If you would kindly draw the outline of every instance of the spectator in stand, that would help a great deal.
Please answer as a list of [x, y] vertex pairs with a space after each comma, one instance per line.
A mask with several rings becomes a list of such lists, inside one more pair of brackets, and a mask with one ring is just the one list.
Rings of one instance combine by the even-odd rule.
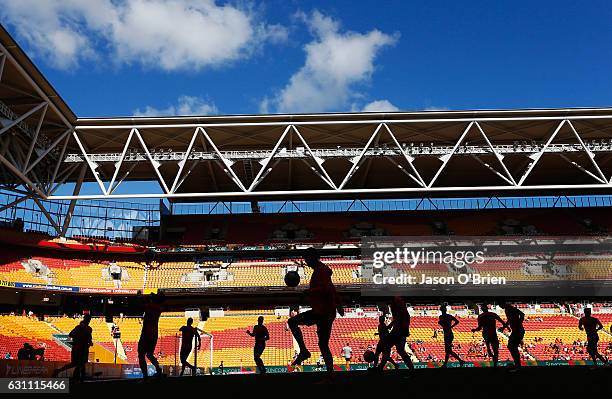
[[322, 365], [324, 362], [324, 360], [321, 354], [317, 360], [316, 365], [317, 371], [321, 370], [322, 366]]
[[32, 346], [28, 343], [24, 343], [22, 348], [19, 349], [17, 353], [17, 359], [20, 360], [32, 360], [33, 356], [33, 350]]
[[221, 361], [218, 368], [219, 368], [220, 374], [223, 375], [225, 374], [224, 367], [224, 363], [225, 362]]
[[11, 352], [7, 352], [4, 357], [5, 360], [9, 360], [13, 359]]

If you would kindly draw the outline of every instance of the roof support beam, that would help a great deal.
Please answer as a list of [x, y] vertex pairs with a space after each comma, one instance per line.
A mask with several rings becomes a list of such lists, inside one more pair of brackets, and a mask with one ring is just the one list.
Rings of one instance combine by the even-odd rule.
[[17, 125], [21, 122], [26, 119], [34, 113], [41, 109], [41, 108], [46, 107], [48, 103], [44, 102], [39, 104], [22, 115], [16, 119], [12, 121], [8, 125], [1, 129], [0, 130], [0, 135], [4, 134], [6, 132], [10, 129]]
[[34, 137], [33, 137], [30, 145], [28, 151], [26, 158], [24, 162], [24, 171], [27, 169], [32, 153], [37, 143], [38, 137], [48, 108], [48, 104], [46, 102], [45, 105], [41, 112], [41, 114], [34, 133]]
[[540, 151], [529, 157], [533, 160], [532, 161], [527, 168], [527, 169], [518, 182], [518, 186], [522, 186], [525, 181], [532, 171], [548, 147], [552, 142], [567, 120], [563, 119], [559, 124]]
[[40, 154], [36, 160], [32, 162], [29, 166], [26, 167], [24, 173], [28, 173], [45, 157], [63, 140], [66, 140], [63, 151], [62, 152], [62, 156], [58, 159], [58, 163], [63, 163], [63, 156], [67, 143], [69, 135], [73, 130], [70, 128], [66, 130], [66, 131], [56, 138], [53, 143]]
[[[431, 187], [427, 188], [417, 187], [402, 187], [378, 189], [354, 189], [332, 190], [299, 190], [259, 191], [245, 192], [241, 191], [227, 192], [203, 192], [160, 194], [126, 194], [104, 195], [80, 195], [78, 199], [88, 200], [109, 199], [168, 198], [183, 199], [196, 198], [243, 198], [272, 197], [310, 196], [314, 197], [369, 196], [378, 196], [401, 195], [410, 193], [419, 194], [472, 192], [476, 191], [485, 192], [519, 192], [527, 190], [535, 191], [586, 190], [609, 190], [609, 184], [562, 184], [560, 185], [535, 185], [526, 187], [505, 185], [501, 186], [481, 186]], [[75, 198], [71, 196], [52, 196], [47, 199], [54, 200], [69, 200]]]
[[378, 135], [379, 132], [383, 125], [379, 124], [374, 131], [361, 151], [358, 157], [351, 159], [352, 165], [342, 182], [338, 187], [339, 190], [342, 190], [353, 175], [359, 167], [359, 164], [363, 158], [366, 152], [374, 140]]
[[[64, 220], [60, 233], [60, 236], [64, 237], [67, 232], [71, 222], [75, 207], [76, 207], [77, 199], [71, 200], [67, 211]], [[84, 164], [81, 168], [76, 184], [73, 191], [73, 196], [77, 198], [80, 192], [85, 174], [88, 166]]]
[[263, 179], [262, 175], [269, 173], [268, 167], [269, 163], [276, 154], [277, 153], [282, 142], [283, 141], [292, 125], [288, 125], [284, 130], [282, 134], [276, 143], [270, 155], [265, 159], [264, 159], [261, 167], [247, 191], [251, 192]]
[[472, 121], [468, 125], [463, 132], [456, 143], [453, 147], [452, 151], [448, 154], [444, 155], [442, 158], [443, 163], [437, 171], [428, 185], [428, 188], [431, 188], [448, 163], [450, 159], [455, 153], [467, 134], [474, 124], [476, 122]]

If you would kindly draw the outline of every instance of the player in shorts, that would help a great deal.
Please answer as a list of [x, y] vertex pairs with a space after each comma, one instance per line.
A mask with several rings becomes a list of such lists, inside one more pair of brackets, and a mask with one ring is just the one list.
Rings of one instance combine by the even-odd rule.
[[248, 335], [255, 338], [254, 353], [254, 360], [258, 368], [260, 373], [263, 374], [267, 372], [266, 368], [261, 357], [266, 346], [266, 343], [270, 338], [268, 330], [263, 324], [264, 320], [264, 316], [258, 316], [258, 324], [254, 326], [252, 332], [248, 330], [246, 331]]
[[189, 367], [192, 371], [192, 376], [196, 376], [196, 367], [188, 362], [188, 358], [191, 353], [193, 345], [194, 336], [196, 341], [196, 351], [200, 349], [201, 344], [201, 340], [200, 335], [197, 328], [193, 327], [193, 318], [189, 317], [186, 325], [181, 327], [179, 330], [182, 334], [180, 354], [181, 368], [180, 376], [183, 376], [186, 367]]
[[69, 334], [72, 339], [71, 362], [58, 369], [54, 370], [53, 377], [57, 377], [61, 372], [74, 367], [73, 378], [77, 380], [82, 380], [85, 373], [85, 369], [88, 359], [89, 347], [93, 346], [92, 335], [92, 329], [89, 325], [91, 320], [91, 314], [86, 314], [83, 319]]
[[501, 303], [502, 307], [504, 308], [507, 320], [502, 330], [508, 328], [511, 332], [508, 341], [508, 349], [513, 359], [514, 364], [513, 368], [516, 370], [522, 368], [519, 347], [522, 343], [525, 335], [525, 330], [523, 324], [525, 316], [523, 312], [518, 308], [507, 303]]
[[[397, 352], [405, 363], [406, 367], [413, 371], [414, 367], [413, 364], [405, 348], [407, 338], [410, 334], [410, 316], [407, 309], [406, 304], [402, 298], [396, 295], [392, 300], [390, 306], [392, 317], [392, 321], [389, 326], [390, 328], [389, 338], [390, 348], [395, 346]], [[379, 371], [382, 371], [391, 357], [390, 353], [384, 353], [381, 362], [378, 366]]]
[[440, 308], [441, 314], [439, 318], [438, 324], [442, 327], [444, 336], [445, 358], [443, 365], [446, 369], [450, 356], [454, 357], [455, 359], [459, 361], [461, 368], [465, 363], [453, 349], [453, 343], [454, 337], [453, 328], [459, 324], [459, 320], [453, 316], [447, 313], [447, 306], [443, 304]]
[[138, 355], [139, 365], [144, 379], [148, 379], [147, 363], [145, 357], [152, 363], [156, 370], [155, 376], [161, 377], [162, 371], [158, 361], [155, 356], [155, 350], [158, 338], [158, 322], [162, 312], [161, 308], [164, 298], [162, 293], [150, 294], [148, 301], [145, 305], [141, 334], [138, 344]]
[[305, 293], [311, 306], [310, 310], [298, 314], [288, 319], [288, 325], [299, 347], [299, 355], [292, 361], [293, 366], [300, 365], [312, 356], [305, 345], [303, 336], [300, 326], [304, 325], [308, 326], [317, 325], [318, 345], [328, 373], [333, 372], [333, 356], [329, 346], [333, 322], [336, 317], [336, 312], [343, 316], [344, 312], [331, 277], [333, 272], [327, 265], [323, 264], [314, 248], [307, 248], [303, 256], [306, 264], [313, 269], [309, 289]]
[[474, 332], [482, 330], [482, 334], [487, 350], [488, 356], [493, 358], [493, 367], [497, 367], [499, 352], [499, 340], [497, 333], [496, 323], [498, 322], [505, 327], [505, 323], [496, 313], [489, 311], [488, 304], [484, 303], [481, 306], [481, 313], [478, 317], [478, 326], [471, 331]]
[[352, 349], [349, 344], [350, 343], [346, 343], [346, 346], [342, 348], [341, 353], [342, 356], [345, 360], [346, 370], [350, 372], [350, 367], [352, 355]]
[[388, 359], [388, 361], [392, 363], [395, 369], [398, 369], [398, 365], [390, 355], [391, 350], [391, 346], [389, 328], [385, 322], [386, 316], [384, 315], [379, 316], [378, 332], [374, 334], [379, 336], [379, 341], [376, 347], [374, 354], [374, 359], [373, 368], [377, 370], [380, 355], [382, 354], [384, 358]]
[[608, 364], [608, 360], [598, 352], [598, 342], [599, 340], [598, 331], [604, 328], [599, 319], [596, 318], [591, 315], [591, 308], [584, 308], [584, 316], [579, 321], [579, 329], [586, 332], [587, 338], [587, 351], [591, 358], [594, 364], [594, 368], [598, 366], [597, 359], [601, 360], [604, 364]]

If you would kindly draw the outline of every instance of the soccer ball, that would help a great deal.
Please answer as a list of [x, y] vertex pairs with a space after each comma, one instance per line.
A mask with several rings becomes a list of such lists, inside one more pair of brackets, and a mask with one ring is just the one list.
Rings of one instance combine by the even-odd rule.
[[375, 360], [375, 356], [374, 352], [370, 350], [366, 350], [363, 354], [363, 358], [365, 362], [370, 363], [374, 362]]
[[285, 284], [289, 287], [295, 287], [299, 285], [300, 281], [300, 277], [297, 271], [291, 271], [287, 272], [284, 278]]

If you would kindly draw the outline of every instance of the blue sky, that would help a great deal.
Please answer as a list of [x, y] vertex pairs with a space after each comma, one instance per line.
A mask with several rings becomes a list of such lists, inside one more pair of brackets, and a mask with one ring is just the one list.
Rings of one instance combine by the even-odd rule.
[[[144, 0], [0, 0], [0, 22], [7, 28], [78, 116], [110, 116], [199, 114], [249, 114], [265, 112], [321, 112], [374, 110], [484, 109], [612, 106], [612, 4], [608, 1], [392, 1], [284, 1]], [[126, 184], [125, 191], [161, 192], [156, 183], [133, 183]], [[83, 194], [100, 194], [94, 183], [84, 185]], [[57, 194], [71, 194], [71, 185], [66, 185]]]
[[329, 2], [309, 1], [225, 2], [201, 1], [74, 1], [3, 0], [0, 19], [78, 116], [127, 116], [135, 114], [244, 114], [264, 112], [319, 112], [323, 111], [458, 109], [612, 106], [612, 3], [605, 1], [422, 2], [410, 1], [339, 1]]

